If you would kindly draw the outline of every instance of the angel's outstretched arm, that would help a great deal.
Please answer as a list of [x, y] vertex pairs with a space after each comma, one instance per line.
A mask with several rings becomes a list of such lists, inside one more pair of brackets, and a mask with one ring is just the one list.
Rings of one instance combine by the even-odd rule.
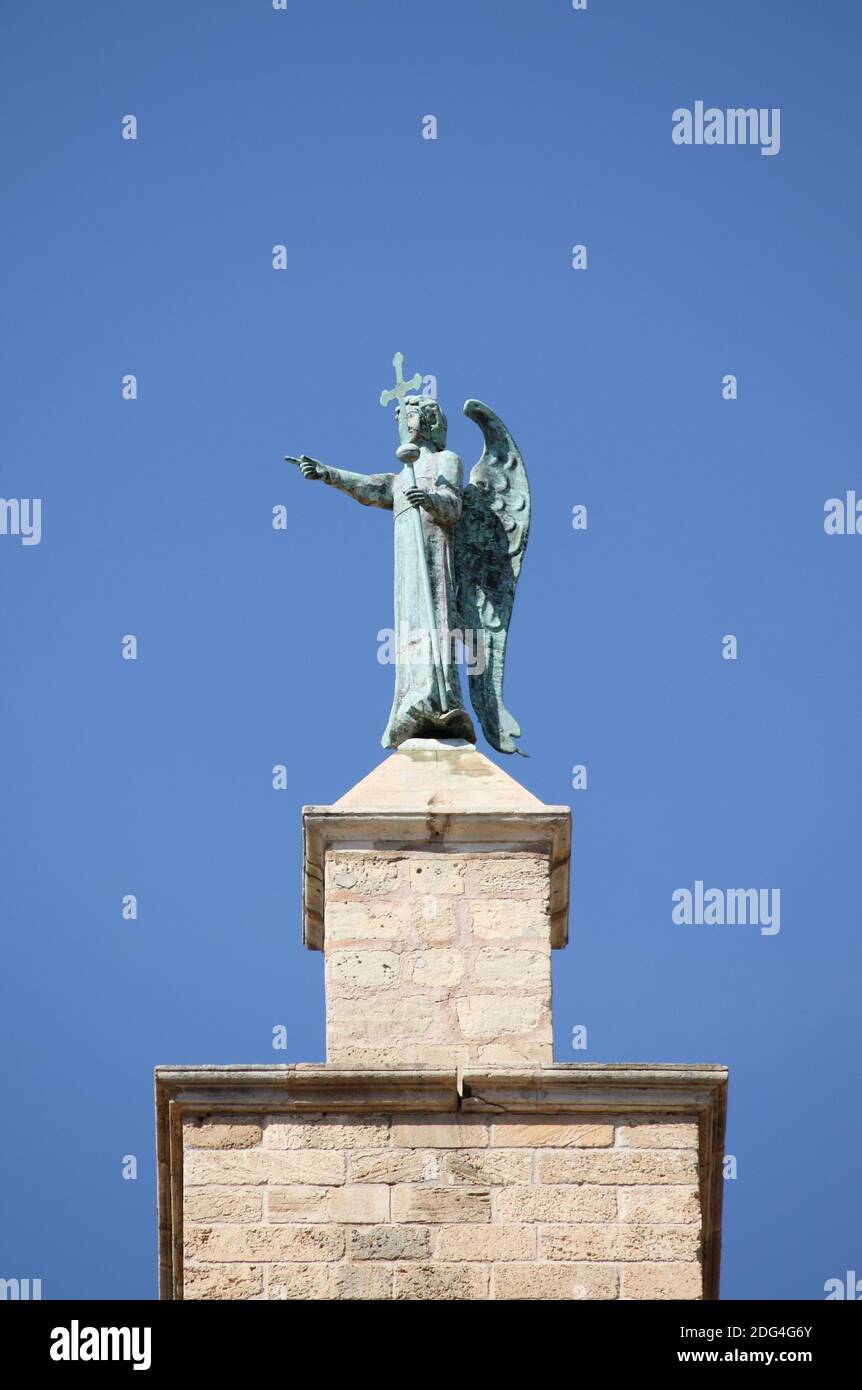
[[367, 475], [333, 468], [326, 466], [323, 480], [324, 482], [346, 493], [362, 504], [389, 509], [393, 508], [393, 474], [379, 474]]
[[393, 509], [393, 474], [377, 474], [367, 475], [334, 468], [304, 455], [296, 457], [288, 456], [288, 461], [297, 463], [307, 480], [322, 481], [348, 494], [363, 505]]

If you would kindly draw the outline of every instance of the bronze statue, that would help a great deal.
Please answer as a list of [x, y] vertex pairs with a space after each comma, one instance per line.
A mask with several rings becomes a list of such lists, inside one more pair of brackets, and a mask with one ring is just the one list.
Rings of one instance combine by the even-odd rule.
[[463, 412], [478, 424], [484, 437], [484, 450], [465, 488], [460, 458], [446, 447], [448, 422], [435, 399], [410, 393], [422, 379], [402, 380], [403, 355], [395, 354], [396, 385], [381, 395], [381, 405], [394, 399], [401, 443], [395, 454], [404, 467], [397, 473], [360, 474], [330, 467], [306, 455], [288, 456], [309, 480], [323, 481], [365, 504], [393, 510], [395, 538], [395, 628], [397, 641], [396, 690], [382, 745], [395, 748], [410, 737], [477, 739], [463, 700], [456, 662], [456, 645], [471, 648], [477, 658], [467, 670], [473, 707], [487, 740], [499, 752], [516, 752], [520, 727], [503, 703], [505, 651], [515, 590], [528, 537], [530, 514], [529, 482], [518, 447], [500, 417], [479, 401], [467, 400]]

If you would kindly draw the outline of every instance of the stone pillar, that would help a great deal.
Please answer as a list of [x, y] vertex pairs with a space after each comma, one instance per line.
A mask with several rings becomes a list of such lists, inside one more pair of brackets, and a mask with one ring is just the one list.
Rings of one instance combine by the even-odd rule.
[[545, 806], [468, 743], [411, 739], [334, 806], [304, 808], [305, 871], [304, 937], [307, 947], [324, 950], [326, 962], [327, 1060], [336, 1064], [378, 1066], [550, 1063], [553, 1058], [550, 951], [567, 940], [570, 827], [569, 808]]
[[550, 950], [567, 944], [570, 811], [542, 804], [470, 745], [419, 740], [404, 745], [336, 804], [304, 809], [304, 940], [326, 956], [327, 1064], [158, 1067], [156, 1086], [162, 1298], [266, 1300], [455, 1300], [710, 1299], [718, 1296], [726, 1071], [725, 1067], [552, 1062]]

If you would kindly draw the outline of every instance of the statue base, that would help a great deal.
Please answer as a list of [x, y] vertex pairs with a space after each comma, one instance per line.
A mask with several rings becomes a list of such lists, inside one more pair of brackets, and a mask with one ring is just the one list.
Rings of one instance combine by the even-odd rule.
[[550, 950], [567, 942], [570, 810], [541, 803], [465, 740], [410, 739], [333, 806], [306, 807], [303, 812], [305, 856], [304, 942], [308, 947], [323, 950], [326, 962], [327, 1060], [339, 1064], [378, 1066], [548, 1063], [553, 1059]]
[[159, 1067], [156, 1076], [162, 1298], [215, 1300], [525, 1300], [718, 1298], [726, 1069], [719, 1066], [553, 1064], [550, 953], [568, 940], [569, 808], [544, 805], [464, 740], [410, 739], [334, 805], [304, 808], [304, 944], [325, 954], [328, 1064], [242, 1067]]

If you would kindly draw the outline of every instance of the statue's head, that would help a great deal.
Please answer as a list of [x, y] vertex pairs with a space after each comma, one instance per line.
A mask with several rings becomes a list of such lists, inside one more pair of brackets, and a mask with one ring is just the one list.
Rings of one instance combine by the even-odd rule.
[[442, 409], [435, 399], [422, 395], [407, 395], [398, 410], [399, 428], [403, 428], [409, 441], [420, 446], [424, 444], [439, 450], [445, 449], [447, 437], [447, 421]]

